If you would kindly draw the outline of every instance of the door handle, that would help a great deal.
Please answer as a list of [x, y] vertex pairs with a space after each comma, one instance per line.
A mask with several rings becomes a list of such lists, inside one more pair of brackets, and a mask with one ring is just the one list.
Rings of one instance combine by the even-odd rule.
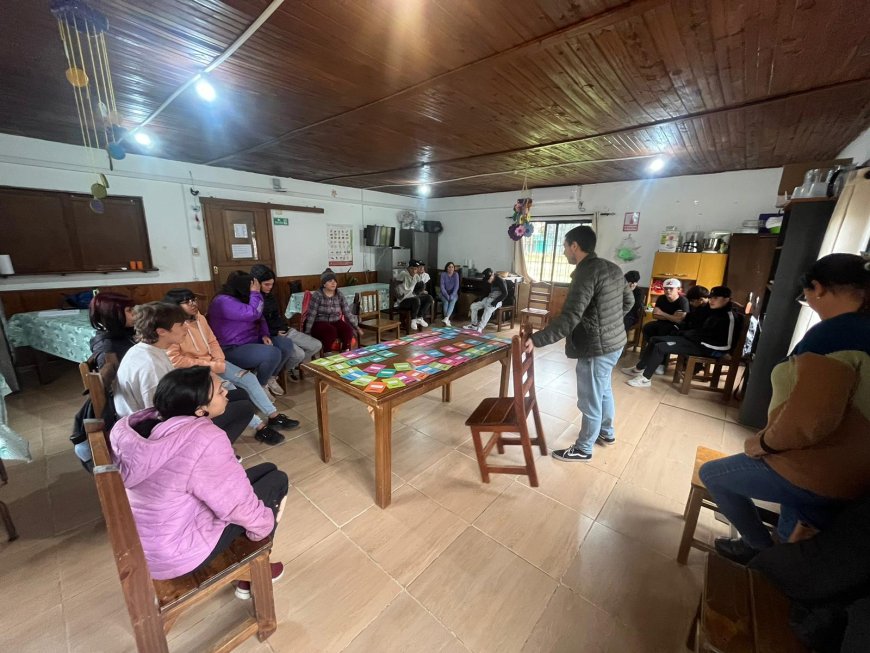
[[214, 275], [218, 275], [219, 274], [219, 270], [217, 266], [213, 266], [213, 273]]

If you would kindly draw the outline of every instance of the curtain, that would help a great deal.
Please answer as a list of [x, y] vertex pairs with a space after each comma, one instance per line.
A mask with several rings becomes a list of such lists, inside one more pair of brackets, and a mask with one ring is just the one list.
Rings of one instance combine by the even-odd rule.
[[533, 282], [537, 279], [532, 278], [527, 268], [523, 243], [526, 239], [521, 239], [514, 242], [514, 251], [512, 268], [514, 272], [524, 277], [524, 282]]

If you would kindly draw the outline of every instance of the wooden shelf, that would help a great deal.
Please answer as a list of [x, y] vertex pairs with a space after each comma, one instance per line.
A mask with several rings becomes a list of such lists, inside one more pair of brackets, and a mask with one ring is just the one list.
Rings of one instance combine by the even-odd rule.
[[826, 202], [836, 202], [838, 198], [818, 197], [812, 198], [802, 198], [792, 199], [779, 208], [784, 211], [791, 209], [794, 205], [801, 204], [819, 203]]
[[18, 277], [39, 276], [50, 276], [52, 275], [65, 276], [73, 274], [108, 274], [132, 272], [141, 273], [158, 272], [160, 269], [155, 267], [141, 270], [134, 270], [127, 268], [91, 270], [74, 270], [62, 271], [40, 272], [31, 272], [17, 273], [14, 275], [0, 275], [4, 279], [12, 276]]

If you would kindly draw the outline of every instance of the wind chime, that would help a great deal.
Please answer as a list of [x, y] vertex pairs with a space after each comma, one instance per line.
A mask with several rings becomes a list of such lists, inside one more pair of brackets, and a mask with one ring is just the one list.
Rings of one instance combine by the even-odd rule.
[[[94, 150], [102, 150], [108, 154], [109, 169], [113, 170], [112, 160], [122, 160], [127, 155], [122, 143], [127, 131], [121, 126], [122, 117], [117, 108], [112, 82], [105, 37], [108, 27], [108, 17], [79, 0], [52, 0], [51, 12], [56, 17], [67, 63], [66, 78], [73, 89], [83, 145], [87, 148], [92, 167], [96, 168], [94, 161]], [[98, 181], [90, 187], [93, 198], [90, 202], [90, 209], [96, 213], [103, 213], [104, 207], [102, 200], [106, 197], [109, 184], [105, 175], [98, 172]]]
[[513, 214], [512, 218], [513, 222], [508, 228], [508, 235], [512, 240], [517, 241], [524, 237], [531, 237], [534, 231], [534, 226], [531, 220], [531, 213], [532, 199], [528, 190], [526, 177], [524, 178], [522, 190], [522, 197], [518, 198], [514, 206]]

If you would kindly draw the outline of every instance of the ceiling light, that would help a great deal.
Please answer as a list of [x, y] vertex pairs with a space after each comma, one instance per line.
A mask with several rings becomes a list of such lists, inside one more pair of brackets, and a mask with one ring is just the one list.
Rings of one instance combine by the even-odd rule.
[[210, 102], [214, 101], [216, 98], [216, 92], [213, 86], [205, 79], [201, 79], [197, 82], [195, 87], [198, 94], [203, 100]]
[[657, 157], [652, 160], [648, 166], [648, 171], [654, 173], [661, 171], [666, 165], [666, 160], [662, 157]]
[[145, 132], [141, 131], [137, 131], [134, 135], [134, 140], [139, 144], [145, 147], [150, 147], [152, 144], [152, 140], [150, 136]]
[[426, 196], [430, 194], [431, 190], [431, 186], [428, 184], [422, 184], [417, 187], [417, 191], [419, 195]]

